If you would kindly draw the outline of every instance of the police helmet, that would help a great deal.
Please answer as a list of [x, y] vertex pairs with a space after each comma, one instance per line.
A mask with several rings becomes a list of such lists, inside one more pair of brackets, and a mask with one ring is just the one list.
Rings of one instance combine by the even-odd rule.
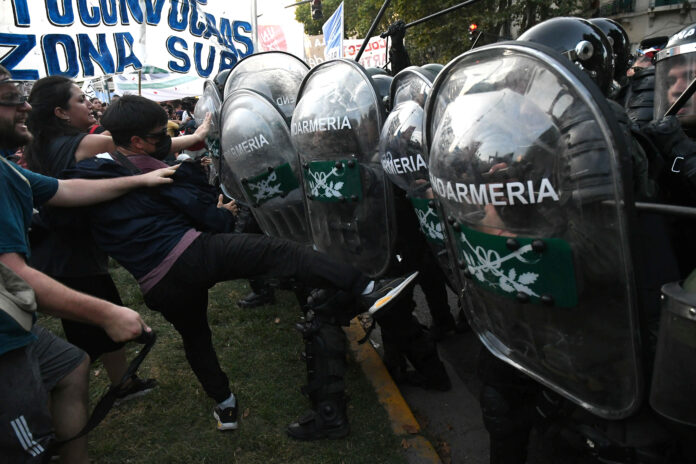
[[611, 46], [606, 36], [599, 27], [582, 18], [572, 17], [556, 17], [548, 20], [534, 26], [519, 36], [518, 40], [538, 43], [551, 48], [559, 52], [576, 64], [588, 74], [606, 96], [610, 90], [614, 72]]
[[295, 106], [298, 89], [304, 77], [309, 72], [309, 67], [305, 62], [291, 54], [279, 51], [270, 51], [249, 55], [239, 62], [231, 71], [225, 83], [224, 96], [226, 97], [235, 90], [243, 88], [251, 89], [261, 93], [272, 100], [275, 104], [279, 106], [288, 122], [291, 118]]
[[[657, 53], [656, 60], [655, 95], [655, 108], [654, 119], [661, 119], [672, 105], [686, 89], [690, 83], [696, 76], [696, 23], [681, 30], [670, 38], [665, 48]], [[683, 127], [692, 129], [696, 127], [696, 100], [693, 96], [681, 107], [676, 116], [681, 120]]]
[[595, 18], [588, 20], [593, 24], [599, 27], [608, 39], [612, 47], [614, 62], [614, 79], [620, 81], [626, 77], [626, 73], [630, 65], [631, 56], [630, 51], [630, 41], [627, 33], [619, 23], [611, 19], [605, 18]]
[[224, 89], [227, 78], [230, 73], [231, 69], [228, 68], [218, 73], [213, 80], [219, 92], [221, 97], [224, 95]]
[[390, 90], [390, 100], [393, 109], [401, 103], [408, 101], [413, 101], [423, 107], [431, 88], [437, 74], [436, 72], [429, 68], [414, 66], [410, 66], [397, 73], [392, 82]]
[[390, 91], [389, 93], [390, 88], [393, 78], [386, 74], [376, 74], [371, 77], [373, 83], [379, 97], [384, 105], [385, 109], [390, 110], [391, 107], [389, 99]]

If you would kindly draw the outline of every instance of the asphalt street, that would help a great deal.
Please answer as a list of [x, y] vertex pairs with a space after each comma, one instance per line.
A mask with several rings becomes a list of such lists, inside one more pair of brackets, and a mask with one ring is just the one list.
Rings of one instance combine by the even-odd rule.
[[[488, 436], [482, 422], [478, 398], [480, 387], [475, 375], [478, 354], [481, 345], [472, 332], [462, 334], [450, 333], [438, 345], [441, 358], [445, 365], [452, 381], [452, 389], [447, 392], [434, 391], [406, 385], [398, 385], [403, 396], [419, 423], [425, 437], [428, 438], [444, 463], [488, 464]], [[430, 326], [431, 321], [429, 312], [420, 288], [416, 287], [414, 294], [416, 305], [416, 316], [423, 325]], [[370, 335], [372, 344], [381, 355], [381, 337], [378, 328]], [[449, 292], [450, 308], [456, 317], [457, 306], [455, 294]], [[409, 457], [409, 464], [425, 464], [423, 460], [417, 457]]]

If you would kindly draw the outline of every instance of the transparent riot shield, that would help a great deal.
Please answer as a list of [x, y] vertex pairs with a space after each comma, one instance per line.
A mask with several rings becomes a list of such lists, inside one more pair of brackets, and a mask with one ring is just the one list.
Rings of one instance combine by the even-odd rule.
[[292, 117], [291, 138], [301, 160], [306, 207], [314, 245], [320, 250], [352, 264], [372, 277], [382, 275], [389, 266], [394, 245], [395, 224], [390, 184], [383, 173], [378, 152], [379, 135], [384, 118], [383, 108], [370, 78], [359, 64], [349, 60], [333, 60], [318, 65], [307, 74], [298, 95], [298, 102]]
[[575, 65], [544, 46], [507, 42], [472, 50], [455, 59], [438, 76], [426, 105], [425, 129], [428, 133], [430, 178], [436, 195], [447, 219], [448, 244], [457, 256], [469, 320], [486, 347], [498, 357], [600, 417], [616, 419], [629, 415], [641, 404], [642, 380], [638, 351], [635, 291], [627, 226], [631, 208], [624, 195], [625, 143], [605, 99]]
[[199, 99], [195, 107], [193, 116], [198, 126], [202, 123], [207, 113], [212, 114], [210, 130], [206, 139], [206, 143], [208, 154], [212, 159], [209, 178], [211, 184], [215, 185], [220, 183], [220, 164], [221, 160], [220, 153], [220, 110], [222, 103], [220, 94], [216, 84], [211, 80], [205, 80], [203, 95]]
[[455, 292], [459, 292], [460, 288], [444, 239], [444, 225], [434, 201], [434, 196], [430, 184], [427, 157], [423, 151], [422, 137], [423, 107], [432, 85], [433, 73], [417, 67], [410, 67], [403, 70], [394, 77], [390, 91], [391, 101], [395, 103], [381, 131], [379, 149], [383, 170], [391, 182], [405, 192], [412, 205], [420, 226], [428, 244], [445, 276], [450, 286]]
[[266, 235], [284, 238], [306, 244], [310, 243], [304, 208], [303, 193], [299, 181], [299, 160], [290, 140], [289, 129], [279, 108], [263, 95], [252, 90], [240, 89], [232, 92], [225, 99], [221, 112], [222, 127], [221, 148], [224, 165], [228, 167], [236, 186], [241, 190], [261, 229]]
[[303, 79], [309, 70], [309, 66], [303, 61], [297, 57], [288, 53], [279, 51], [270, 51], [250, 55], [239, 62], [232, 70], [227, 78], [224, 89], [224, 98], [235, 90], [245, 88], [254, 90], [264, 95], [270, 99], [278, 106], [288, 122], [292, 116], [299, 88]]

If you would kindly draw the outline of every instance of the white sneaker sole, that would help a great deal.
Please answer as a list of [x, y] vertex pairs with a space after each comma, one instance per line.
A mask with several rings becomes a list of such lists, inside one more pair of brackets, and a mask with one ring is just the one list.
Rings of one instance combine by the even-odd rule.
[[217, 413], [214, 410], [213, 415], [214, 417], [217, 421], [217, 429], [222, 431], [227, 430], [236, 430], [238, 427], [238, 422], [228, 423], [222, 423]]
[[418, 271], [416, 271], [407, 278], [400, 284], [396, 287], [390, 291], [384, 296], [376, 301], [368, 310], [369, 314], [373, 315], [380, 310], [387, 304], [392, 300], [404, 289], [409, 286], [412, 281], [418, 276]]

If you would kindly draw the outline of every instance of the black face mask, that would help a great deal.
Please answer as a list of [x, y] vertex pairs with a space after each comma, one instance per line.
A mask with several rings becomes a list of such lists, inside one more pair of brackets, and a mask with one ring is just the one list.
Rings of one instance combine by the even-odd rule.
[[165, 158], [169, 155], [171, 150], [172, 140], [170, 136], [166, 135], [158, 140], [155, 146], [155, 151], [149, 155], [159, 160], [163, 160]]

